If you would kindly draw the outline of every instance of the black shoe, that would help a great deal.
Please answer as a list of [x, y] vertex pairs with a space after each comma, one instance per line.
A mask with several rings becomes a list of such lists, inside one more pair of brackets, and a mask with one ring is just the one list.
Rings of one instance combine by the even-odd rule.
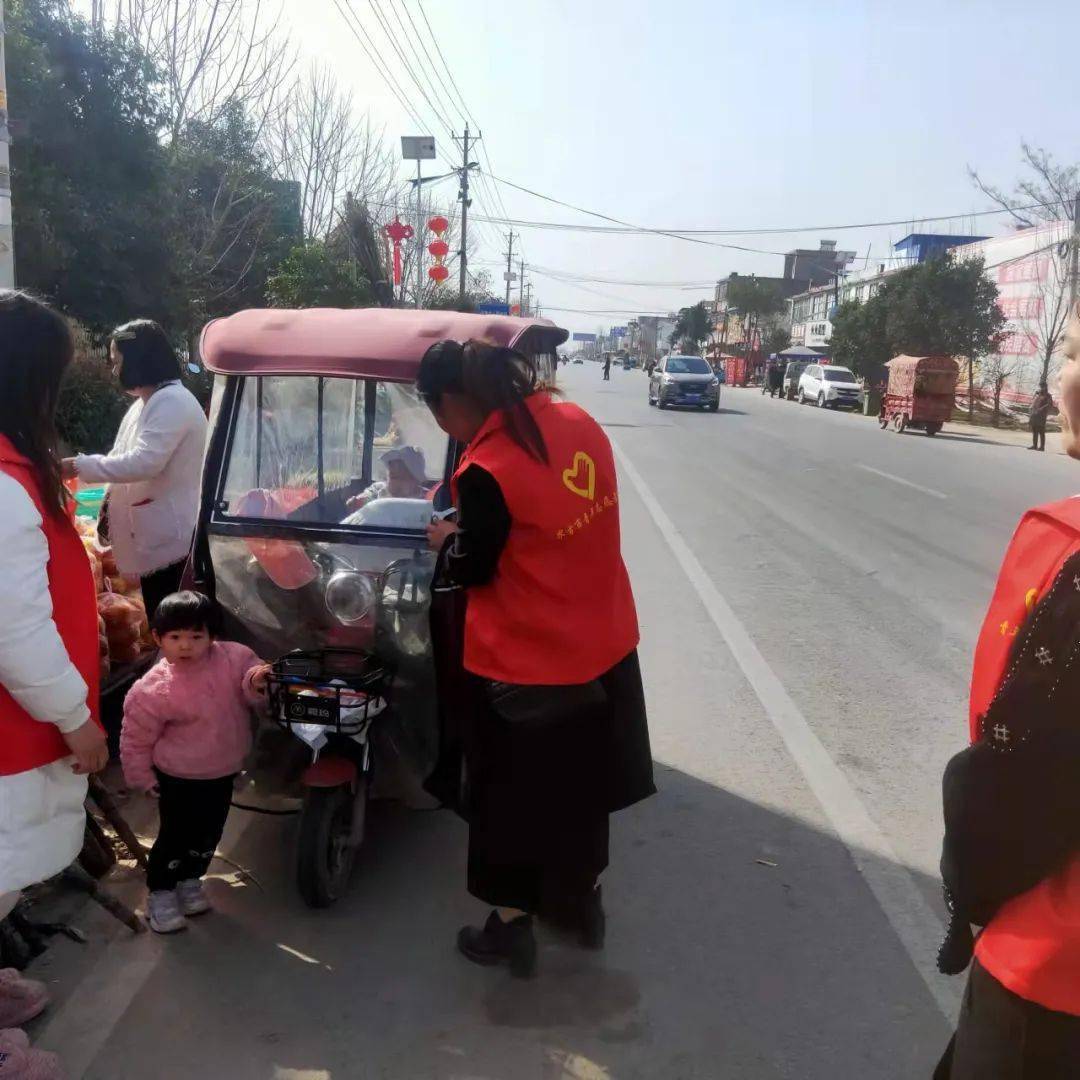
[[536, 970], [537, 948], [530, 915], [522, 915], [507, 923], [503, 922], [496, 911], [492, 911], [483, 929], [466, 926], [459, 931], [457, 942], [459, 951], [471, 961], [488, 967], [506, 963], [515, 977], [525, 978], [533, 976]]
[[602, 887], [598, 885], [584, 902], [581, 911], [580, 933], [579, 940], [582, 947], [591, 950], [600, 950], [604, 947], [606, 932], [606, 917], [602, 904]]

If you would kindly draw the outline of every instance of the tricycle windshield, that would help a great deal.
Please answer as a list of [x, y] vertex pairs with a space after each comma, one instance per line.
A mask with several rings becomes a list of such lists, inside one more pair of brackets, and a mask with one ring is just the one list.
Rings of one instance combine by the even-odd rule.
[[411, 385], [359, 379], [306, 376], [246, 377], [239, 388], [238, 411], [224, 466], [224, 484], [218, 510], [223, 519], [236, 518], [385, 531], [422, 532], [431, 518], [432, 501], [446, 474], [448, 441]]

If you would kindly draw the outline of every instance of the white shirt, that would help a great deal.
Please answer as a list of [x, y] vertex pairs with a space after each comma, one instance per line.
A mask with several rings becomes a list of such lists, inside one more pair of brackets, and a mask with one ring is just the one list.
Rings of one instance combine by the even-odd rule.
[[[74, 731], [90, 718], [86, 683], [74, 665], [55, 624], [48, 579], [48, 546], [39, 512], [23, 486], [7, 474], [0, 474], [0, 547], [4, 560], [0, 591], [0, 682], [35, 721], [54, 724], [63, 733]], [[87, 778], [72, 772], [72, 760], [68, 758], [19, 773], [0, 776], [0, 894], [11, 892], [56, 874], [75, 859], [83, 843]]]
[[75, 468], [81, 481], [109, 483], [109, 532], [118, 568], [123, 574], [144, 576], [185, 559], [189, 553], [198, 513], [202, 468], [207, 433], [207, 418], [195, 397], [179, 381], [162, 385], [145, 403], [140, 398], [131, 406], [121, 423], [113, 448], [108, 455], [78, 455]]

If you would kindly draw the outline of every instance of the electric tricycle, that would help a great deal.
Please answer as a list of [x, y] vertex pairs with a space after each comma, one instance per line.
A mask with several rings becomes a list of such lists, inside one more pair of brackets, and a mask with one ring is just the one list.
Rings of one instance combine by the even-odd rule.
[[449, 481], [459, 453], [416, 393], [415, 382], [423, 353], [435, 341], [480, 339], [516, 348], [532, 358], [540, 371], [553, 371], [555, 352], [568, 333], [547, 320], [400, 309], [247, 310], [208, 324], [201, 338], [201, 361], [215, 377], [204, 485], [190, 578], [222, 605], [228, 632], [274, 665], [267, 708], [259, 721], [252, 758], [241, 781], [244, 806], [299, 811], [297, 884], [310, 906], [327, 906], [343, 895], [364, 835], [367, 804], [383, 761], [394, 776], [420, 784], [439, 760], [440, 736], [429, 611], [435, 555], [427, 549], [425, 529], [434, 516], [453, 513]]

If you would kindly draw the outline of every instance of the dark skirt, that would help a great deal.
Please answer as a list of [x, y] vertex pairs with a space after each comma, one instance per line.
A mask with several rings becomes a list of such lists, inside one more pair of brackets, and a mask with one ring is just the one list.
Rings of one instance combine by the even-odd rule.
[[1080, 1017], [1047, 1009], [1010, 992], [975, 960], [972, 965], [956, 1032], [934, 1074], [934, 1080], [1051, 1080], [1080, 1076]]
[[494, 712], [487, 700], [482, 679], [473, 681], [472, 721], [465, 740], [468, 783], [465, 810], [469, 826], [468, 887], [471, 894], [492, 905], [546, 913], [569, 907], [590, 892], [608, 863], [608, 814], [655, 793], [640, 670], [635, 651], [600, 678], [608, 700], [588, 715], [554, 720], [535, 727], [510, 723]]

